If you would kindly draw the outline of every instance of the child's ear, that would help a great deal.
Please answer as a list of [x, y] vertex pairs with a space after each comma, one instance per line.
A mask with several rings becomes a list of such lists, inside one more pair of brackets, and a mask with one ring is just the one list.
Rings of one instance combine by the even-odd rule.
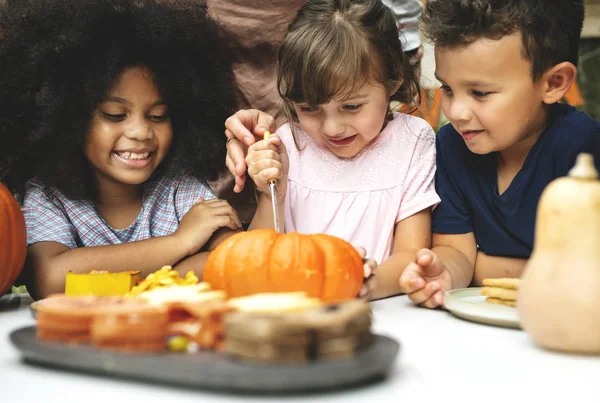
[[553, 104], [561, 101], [569, 90], [576, 79], [577, 69], [571, 62], [562, 62], [553, 67], [543, 75], [544, 87], [543, 102], [547, 104]]

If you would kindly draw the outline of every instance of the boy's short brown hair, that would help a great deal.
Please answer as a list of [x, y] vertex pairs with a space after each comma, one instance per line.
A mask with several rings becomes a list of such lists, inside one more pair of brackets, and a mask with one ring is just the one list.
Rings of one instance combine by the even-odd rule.
[[484, 38], [496, 40], [516, 32], [521, 32], [524, 49], [524, 57], [532, 62], [532, 75], [534, 80], [538, 78], [551, 67], [559, 63], [567, 61], [577, 66], [580, 37], [584, 18], [584, 7], [583, 0], [429, 0], [422, 18], [424, 35], [438, 47], [449, 48], [468, 45], [478, 39]]

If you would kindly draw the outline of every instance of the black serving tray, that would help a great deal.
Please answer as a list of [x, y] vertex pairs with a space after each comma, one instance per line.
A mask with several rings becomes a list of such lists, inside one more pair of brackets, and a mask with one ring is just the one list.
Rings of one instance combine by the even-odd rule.
[[349, 358], [323, 360], [297, 364], [269, 364], [235, 358], [224, 353], [204, 351], [186, 354], [169, 352], [161, 353], [122, 353], [95, 348], [89, 345], [74, 345], [65, 343], [41, 341], [36, 338], [36, 330], [33, 325], [15, 330], [9, 336], [12, 343], [21, 353], [26, 362], [56, 368], [104, 375], [121, 379], [125, 378], [155, 383], [161, 383], [194, 388], [220, 390], [225, 392], [270, 393], [305, 392], [319, 390], [328, 390], [357, 385], [384, 379], [391, 369], [400, 350], [400, 344], [393, 339], [382, 335], [374, 335], [373, 342]]

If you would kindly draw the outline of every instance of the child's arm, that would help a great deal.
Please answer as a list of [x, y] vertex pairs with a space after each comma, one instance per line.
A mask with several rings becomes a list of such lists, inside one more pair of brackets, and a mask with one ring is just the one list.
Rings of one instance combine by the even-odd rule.
[[528, 260], [526, 259], [496, 256], [490, 256], [481, 251], [478, 250], [473, 281], [475, 285], [481, 286], [483, 279], [490, 278], [496, 278], [513, 277], [520, 278], [524, 268]]
[[[200, 264], [203, 260], [202, 256], [195, 256], [219, 228], [226, 227], [233, 231], [242, 227], [236, 213], [227, 202], [216, 199], [206, 201], [202, 200], [194, 205], [183, 217], [177, 230], [171, 235], [121, 244], [71, 249], [67, 246], [58, 242], [38, 242], [28, 247], [27, 267], [33, 275], [31, 287], [34, 295], [39, 298], [49, 294], [63, 292], [66, 273], [70, 271], [78, 273], [86, 273], [92, 270], [107, 270], [111, 271], [140, 270], [144, 277], [164, 265], [176, 266], [182, 276], [195, 264]], [[184, 265], [176, 264], [187, 258], [192, 259]], [[220, 236], [215, 238], [215, 246], [218, 241]]]
[[[270, 192], [263, 192], [260, 196], [255, 214], [249, 227], [249, 230], [268, 228], [274, 228], [274, 219]], [[280, 199], [278, 206], [281, 222], [284, 222], [284, 199]], [[281, 192], [279, 186], [277, 191]]]
[[379, 265], [375, 271], [377, 278], [377, 284], [371, 295], [372, 300], [402, 293], [399, 281], [400, 276], [403, 270], [414, 258], [418, 250], [431, 247], [431, 209], [428, 208], [397, 223], [395, 227], [394, 236], [394, 242], [391, 256]]
[[129, 270], [140, 270], [143, 277], [155, 271], [163, 265], [173, 265], [187, 256], [187, 247], [174, 236], [165, 236], [146, 240], [113, 245], [80, 248], [72, 249], [58, 242], [38, 242], [28, 247], [27, 254], [27, 268], [33, 275], [32, 284], [28, 284], [28, 289], [35, 298], [44, 298], [50, 294], [64, 292], [66, 272], [86, 273], [92, 270], [122, 271]]
[[450, 126], [446, 126], [435, 135], [437, 166], [435, 179], [436, 189], [441, 201], [432, 214], [432, 250], [424, 249], [417, 252], [412, 261], [404, 270], [400, 278], [400, 286], [413, 302], [428, 308], [434, 308], [443, 304], [444, 292], [456, 288], [467, 287], [471, 282], [474, 272], [477, 255], [477, 244], [473, 233], [471, 208], [462, 189], [456, 179], [462, 173], [456, 171], [455, 167], [462, 157], [463, 140], [455, 136]]
[[432, 251], [419, 251], [415, 260], [408, 268], [401, 278], [401, 287], [414, 302], [422, 304], [427, 307], [435, 307], [443, 304], [443, 291], [470, 286], [471, 281], [480, 287], [484, 278], [515, 277], [520, 277], [527, 261], [526, 259], [492, 256], [488, 256], [483, 251], [478, 251], [473, 233], [455, 235], [443, 234], [434, 234]]

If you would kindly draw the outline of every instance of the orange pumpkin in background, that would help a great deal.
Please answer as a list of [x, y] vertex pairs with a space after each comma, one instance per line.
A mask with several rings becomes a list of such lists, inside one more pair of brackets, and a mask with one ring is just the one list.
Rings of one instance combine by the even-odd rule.
[[7, 292], [17, 279], [23, 268], [25, 262], [27, 242], [25, 220], [19, 205], [10, 192], [1, 182], [0, 185], [0, 296]]
[[238, 233], [227, 239], [210, 254], [205, 265], [203, 280], [211, 284], [214, 289], [225, 291], [230, 298], [265, 292], [282, 292], [305, 291], [309, 296], [321, 298], [324, 302], [335, 302], [356, 297], [362, 285], [364, 273], [362, 259], [354, 247], [342, 239], [325, 234], [305, 235], [294, 232], [282, 234], [270, 229], [262, 229]]

